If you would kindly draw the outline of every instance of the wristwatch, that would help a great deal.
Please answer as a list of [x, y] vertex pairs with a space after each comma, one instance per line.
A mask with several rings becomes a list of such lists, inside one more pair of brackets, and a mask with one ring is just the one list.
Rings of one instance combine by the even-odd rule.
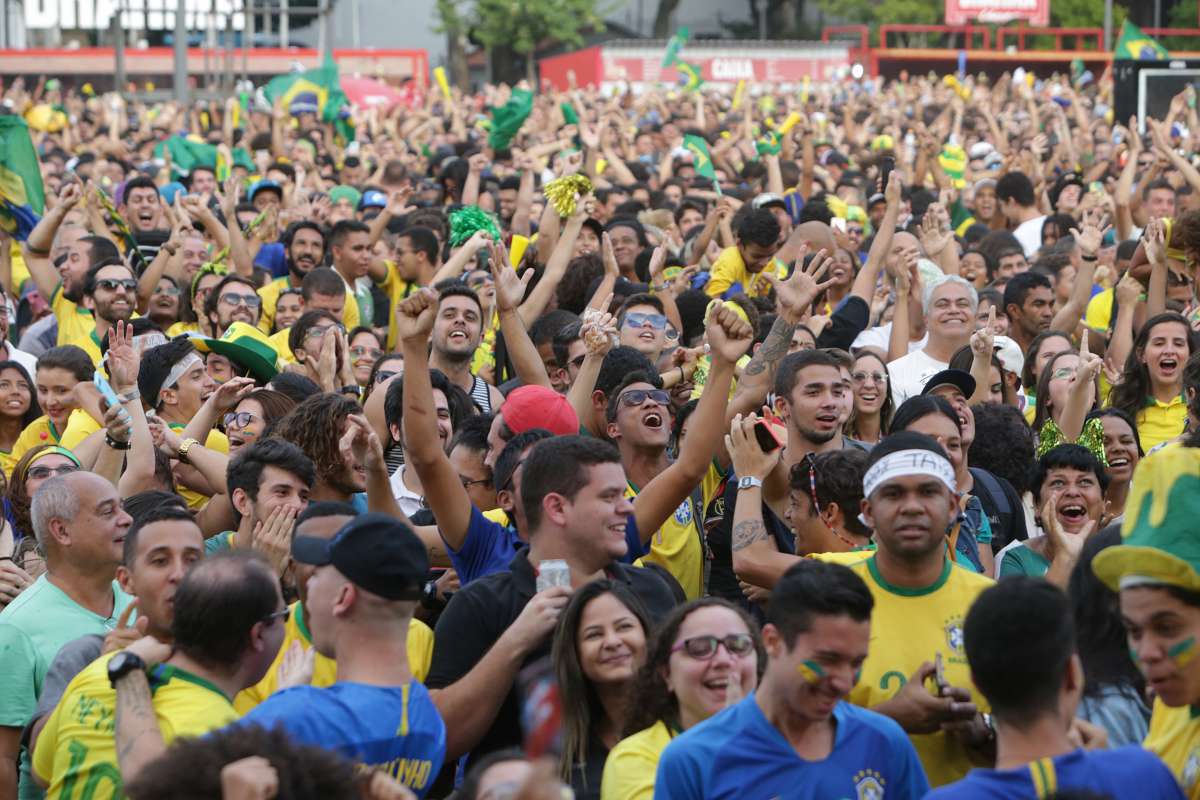
[[188, 455], [189, 452], [192, 447], [199, 444], [197, 440], [189, 437], [189, 438], [183, 440], [179, 446], [177, 452], [178, 459], [185, 464], [189, 464]]
[[752, 476], [745, 476], [738, 479], [737, 487], [739, 490], [743, 490], [751, 488], [761, 488], [763, 485], [763, 480]]
[[112, 449], [126, 451], [132, 448], [131, 442], [127, 441], [123, 442], [115, 439], [109, 434], [106, 431], [105, 440], [106, 445]]
[[115, 654], [109, 661], [107, 665], [107, 672], [110, 685], [115, 688], [116, 682], [127, 674], [136, 670], [144, 671], [146, 667], [145, 662], [137, 655], [126, 650], [122, 650]]

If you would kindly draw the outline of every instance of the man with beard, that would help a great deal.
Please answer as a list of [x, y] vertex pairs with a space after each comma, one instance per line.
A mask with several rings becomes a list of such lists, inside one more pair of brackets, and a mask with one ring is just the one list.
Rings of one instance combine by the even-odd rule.
[[92, 267], [87, 273], [84, 284], [83, 307], [92, 312], [94, 319], [94, 329], [88, 338], [78, 343], [92, 359], [98, 367], [102, 358], [100, 343], [108, 334], [111, 327], [118, 321], [129, 321], [133, 315], [136, 298], [137, 280], [132, 270], [123, 263], [109, 263]]
[[442, 371], [452, 382], [467, 392], [481, 412], [487, 414], [500, 407], [504, 399], [497, 389], [472, 373], [470, 369], [473, 356], [481, 341], [483, 327], [482, 306], [476, 293], [465, 286], [454, 285], [442, 289], [439, 295], [437, 314], [433, 330], [430, 367]]
[[1004, 291], [1004, 305], [1010, 324], [1009, 335], [1016, 343], [1024, 354], [1028, 352], [1032, 341], [1037, 335], [1050, 329], [1054, 314], [1052, 283], [1043, 275], [1032, 272], [1025, 272], [1015, 275], [1007, 284]]
[[908, 398], [921, 393], [925, 383], [930, 377], [948, 368], [950, 359], [960, 348], [968, 344], [975, 327], [975, 312], [978, 300], [976, 291], [966, 280], [958, 276], [948, 275], [925, 284], [922, 299], [927, 337], [925, 345], [887, 364], [894, 404], [897, 408]]
[[[288, 274], [265, 285], [257, 291], [262, 300], [262, 313], [257, 326], [266, 334], [272, 333], [275, 309], [280, 293], [286, 289], [299, 289], [305, 276], [323, 262], [325, 254], [325, 233], [319, 224], [308, 220], [291, 224], [280, 239], [286, 256]], [[346, 319], [353, 304], [348, 304], [342, 317], [348, 331], [358, 324], [356, 307], [354, 322]]]
[[33, 281], [39, 292], [48, 302], [58, 325], [56, 345], [73, 344], [84, 348], [95, 328], [93, 316], [79, 305], [83, 299], [85, 278], [89, 270], [99, 263], [121, 263], [120, 252], [110, 239], [99, 236], [80, 236], [68, 245], [64, 262], [57, 269], [49, 256], [60, 226], [82, 197], [78, 184], [70, 184], [62, 191], [58, 204], [48, 211], [30, 234], [22, 249], [25, 261]]
[[235, 275], [227, 275], [209, 292], [205, 304], [204, 311], [212, 327], [214, 338], [219, 338], [237, 320], [252, 326], [257, 325], [262, 308], [262, 299], [255, 287], [248, 279]]

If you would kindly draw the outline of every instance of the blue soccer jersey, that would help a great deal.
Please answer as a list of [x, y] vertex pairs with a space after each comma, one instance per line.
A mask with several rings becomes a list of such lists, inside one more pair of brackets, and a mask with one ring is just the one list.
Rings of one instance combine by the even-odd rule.
[[1172, 773], [1160, 759], [1152, 753], [1137, 746], [1127, 746], [1112, 750], [1089, 751], [1077, 750], [1052, 758], [1044, 758], [1021, 767], [1001, 770], [989, 769], [973, 769], [964, 779], [937, 789], [928, 796], [932, 800], [999, 800], [1053, 797], [1059, 793], [1089, 790], [1113, 800], [1152, 798], [1156, 800], [1183, 800], [1184, 796]]
[[369, 769], [382, 769], [410, 788], [419, 797], [423, 797], [436, 778], [444, 760], [446, 744], [445, 726], [425, 687], [415, 680], [401, 687], [384, 687], [348, 682], [338, 682], [326, 688], [307, 686], [294, 687], [273, 694], [247, 714], [238, 724], [257, 724], [269, 729], [280, 726], [297, 742], [332, 750]]
[[835, 798], [922, 798], [930, 788], [913, 746], [899, 725], [885, 716], [842, 702], [835, 706], [836, 737], [830, 755], [819, 761], [806, 761], [799, 756], [777, 728], [770, 724], [752, 696], [683, 733], [666, 747], [659, 762], [654, 797], [669, 800], [718, 800], [722, 798], [820, 800]]

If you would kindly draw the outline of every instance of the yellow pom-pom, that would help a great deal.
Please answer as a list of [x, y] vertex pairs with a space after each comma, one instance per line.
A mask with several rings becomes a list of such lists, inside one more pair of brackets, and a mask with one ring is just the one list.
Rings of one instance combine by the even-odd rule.
[[593, 188], [591, 182], [585, 175], [575, 174], [561, 177], [547, 183], [544, 188], [544, 195], [555, 209], [559, 216], [564, 218], [572, 216], [576, 210], [577, 199], [591, 192]]

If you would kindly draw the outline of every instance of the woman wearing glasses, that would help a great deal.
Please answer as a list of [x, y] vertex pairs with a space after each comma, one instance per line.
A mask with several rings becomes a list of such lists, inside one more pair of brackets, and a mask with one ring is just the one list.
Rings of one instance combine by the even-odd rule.
[[856, 354], [851, 377], [853, 388], [853, 410], [844, 427], [844, 434], [850, 438], [871, 445], [877, 444], [890, 423], [894, 407], [888, 373], [884, 362], [876, 351], [863, 349]]
[[703, 721], [755, 690], [767, 660], [756, 623], [743, 611], [722, 599], [707, 597], [679, 606], [666, 618], [647, 646], [646, 661], [639, 672], [630, 699], [629, 714], [625, 727], [627, 735], [610, 752], [605, 763], [600, 797], [604, 800], [649, 800], [653, 797], [657, 765], [662, 751], [676, 735]]
[[257, 442], [268, 428], [292, 410], [296, 404], [293, 400], [283, 393], [268, 389], [258, 389], [249, 393], [238, 402], [232, 411], [225, 414], [223, 421], [229, 444], [229, 453], [231, 457], [243, 447]]
[[606, 758], [625, 730], [631, 689], [645, 657], [649, 623], [641, 601], [622, 583], [601, 579], [592, 582], [577, 590], [562, 615], [555, 633], [552, 658], [561, 696], [563, 720], [563, 751], [560, 763], [561, 778], [570, 784], [578, 800], [600, 797], [601, 783]]
[[164, 275], [159, 278], [146, 308], [146, 314], [160, 330], [166, 331], [180, 321], [182, 300], [182, 294], [179, 284], [173, 277]]
[[24, 454], [14, 467], [12, 479], [8, 483], [4, 497], [5, 515], [13, 527], [17, 539], [34, 534], [30, 514], [31, 501], [38, 488], [49, 478], [80, 470], [79, 460], [71, 451], [56, 445], [43, 444], [32, 448]]
[[368, 386], [375, 365], [384, 354], [383, 343], [380, 338], [371, 328], [364, 326], [359, 326], [350, 331], [347, 337], [349, 344], [349, 353], [353, 372], [357, 384], [364, 389]]

